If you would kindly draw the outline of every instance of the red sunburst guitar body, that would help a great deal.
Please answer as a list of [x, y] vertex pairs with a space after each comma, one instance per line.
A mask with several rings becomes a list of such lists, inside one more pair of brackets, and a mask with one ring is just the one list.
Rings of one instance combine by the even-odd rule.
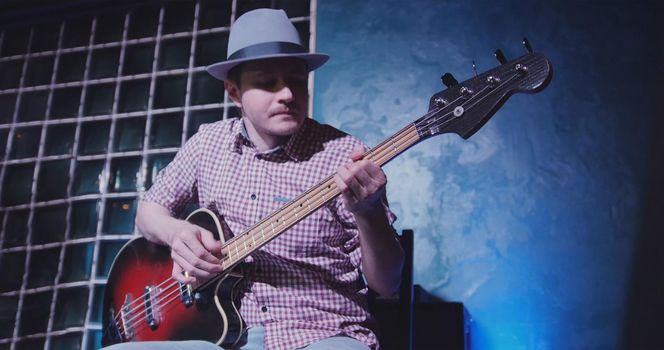
[[[205, 340], [225, 346], [232, 346], [238, 341], [244, 330], [244, 325], [238, 311], [239, 305], [239, 298], [234, 287], [242, 280], [241, 274], [231, 272], [220, 276], [195, 290], [172, 279], [172, 262], [169, 248], [152, 243], [141, 237], [129, 241], [119, 252], [113, 263], [104, 296], [103, 317], [104, 332], [102, 342], [104, 346], [122, 342], [134, 341], [189, 340], [194, 339]], [[220, 222], [211, 211], [200, 209], [191, 214], [186, 220], [214, 233], [218, 239], [223, 239]]]

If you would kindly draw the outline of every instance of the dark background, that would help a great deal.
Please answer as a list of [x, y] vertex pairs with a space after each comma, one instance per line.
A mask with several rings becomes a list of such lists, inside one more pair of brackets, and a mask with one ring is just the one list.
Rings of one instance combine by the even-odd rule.
[[473, 318], [473, 348], [524, 349], [607, 348], [647, 349], [664, 347], [661, 332], [664, 290], [663, 167], [663, 113], [664, 42], [661, 5], [655, 1], [398, 1], [348, 1], [318, 2], [316, 50], [333, 55], [329, 63], [316, 73], [314, 117], [339, 127], [374, 145], [426, 112], [429, 96], [443, 88], [438, 77], [450, 71], [461, 81], [471, 77], [473, 60], [481, 73], [497, 64], [491, 54], [498, 47], [511, 59], [525, 52], [519, 41], [527, 35], [536, 51], [546, 54], [554, 66], [554, 76], [549, 87], [538, 95], [514, 95], [486, 126], [467, 141], [445, 135], [421, 143], [387, 166], [389, 200], [398, 217], [397, 227], [415, 229], [415, 281], [441, 299], [464, 302]]

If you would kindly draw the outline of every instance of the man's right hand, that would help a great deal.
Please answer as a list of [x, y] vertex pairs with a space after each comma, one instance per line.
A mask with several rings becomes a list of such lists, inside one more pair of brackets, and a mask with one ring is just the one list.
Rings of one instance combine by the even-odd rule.
[[156, 203], [142, 201], [139, 205], [136, 218], [136, 225], [145, 238], [152, 242], [171, 246], [171, 254], [173, 261], [173, 277], [180, 282], [190, 284], [204, 281], [222, 272], [221, 261], [220, 262], [222, 243], [215, 240], [212, 233], [200, 227], [183, 220], [172, 217], [168, 209]]
[[174, 262], [172, 276], [181, 283], [195, 284], [210, 279], [223, 271], [221, 264], [221, 252], [222, 244], [214, 238], [212, 233], [198, 226], [192, 224], [186, 221], [179, 220], [172, 229], [168, 237], [168, 244], [171, 248], [171, 256]]

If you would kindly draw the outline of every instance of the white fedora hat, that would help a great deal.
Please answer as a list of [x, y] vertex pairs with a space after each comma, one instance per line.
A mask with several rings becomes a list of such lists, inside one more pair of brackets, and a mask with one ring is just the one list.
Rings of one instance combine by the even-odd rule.
[[234, 67], [244, 62], [259, 59], [286, 57], [302, 58], [308, 65], [310, 71], [320, 67], [329, 59], [329, 55], [316, 53], [309, 53], [302, 45], [297, 31], [283, 10], [265, 9], [257, 9], [248, 12], [239, 17], [231, 28], [228, 44], [227, 60], [210, 65], [205, 69], [214, 77], [221, 80], [226, 79], [229, 71]]

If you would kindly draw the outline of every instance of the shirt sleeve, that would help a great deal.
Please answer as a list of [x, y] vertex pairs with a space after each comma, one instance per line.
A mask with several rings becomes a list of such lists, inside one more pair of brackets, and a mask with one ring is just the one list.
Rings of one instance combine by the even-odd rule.
[[201, 137], [199, 132], [192, 136], [178, 152], [172, 162], [159, 172], [151, 188], [147, 191], [142, 199], [144, 201], [153, 202], [167, 208], [173, 216], [178, 216], [186, 206], [187, 204], [198, 200], [198, 165], [200, 157]]
[[[334, 202], [333, 207], [335, 211], [335, 215], [339, 221], [349, 238], [344, 244], [344, 251], [350, 256], [351, 262], [358, 269], [361, 265], [361, 251], [360, 247], [359, 230], [354, 215], [346, 209], [342, 197], [338, 196]], [[396, 216], [389, 207], [386, 196], [383, 196], [382, 203], [386, 216], [390, 225], [392, 225], [396, 220]]]
[[[345, 232], [347, 238], [343, 245], [343, 250], [349, 255], [351, 262], [356, 268], [360, 268], [361, 264], [361, 251], [360, 247], [359, 230], [354, 215], [346, 209], [342, 196], [340, 195], [330, 204], [330, 209]], [[343, 159], [337, 159], [335, 163], [340, 164], [351, 161], [348, 157], [354, 148], [359, 145], [368, 148], [362, 141], [352, 136], [347, 136], [343, 141], [342, 151]], [[397, 218], [395, 214], [390, 210], [386, 194], [381, 200], [387, 218], [390, 225], [393, 225]]]

